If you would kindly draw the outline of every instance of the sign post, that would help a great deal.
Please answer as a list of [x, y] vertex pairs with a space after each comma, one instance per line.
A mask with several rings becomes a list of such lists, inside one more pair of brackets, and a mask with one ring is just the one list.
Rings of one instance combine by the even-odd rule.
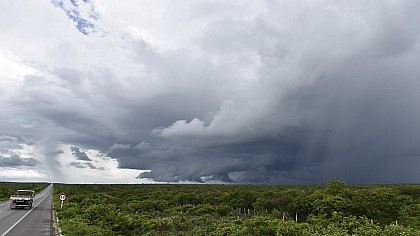
[[61, 202], [61, 210], [63, 208], [63, 204], [66, 199], [66, 195], [62, 194], [61, 194], [59, 198], [60, 198]]

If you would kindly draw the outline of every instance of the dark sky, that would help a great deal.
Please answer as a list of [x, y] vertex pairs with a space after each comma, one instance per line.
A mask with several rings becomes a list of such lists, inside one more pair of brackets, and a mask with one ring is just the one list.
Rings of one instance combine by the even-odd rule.
[[17, 181], [38, 180], [87, 183], [94, 182], [207, 182], [308, 184], [325, 182], [329, 177], [337, 177], [349, 183], [420, 183], [420, 149], [420, 39], [420, 3], [416, 1], [297, 1], [288, 0], [234, 1], [210, 0], [195, 2], [187, 1], [125, 1], [120, 3], [95, 1], [36, 0], [28, 2], [0, 2], [0, 34], [0, 137], [0, 179]]

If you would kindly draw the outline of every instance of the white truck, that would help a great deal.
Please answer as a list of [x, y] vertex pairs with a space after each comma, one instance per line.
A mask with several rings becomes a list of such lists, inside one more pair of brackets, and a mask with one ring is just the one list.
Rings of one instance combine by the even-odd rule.
[[10, 208], [13, 209], [19, 208], [28, 209], [32, 208], [33, 200], [33, 199], [35, 195], [35, 191], [31, 190], [17, 190], [17, 194], [15, 195], [11, 195], [10, 198], [11, 202], [10, 204]]

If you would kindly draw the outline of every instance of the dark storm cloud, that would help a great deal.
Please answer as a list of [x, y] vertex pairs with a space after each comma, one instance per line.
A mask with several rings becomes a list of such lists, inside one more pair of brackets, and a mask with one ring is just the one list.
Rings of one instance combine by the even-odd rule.
[[[165, 15], [159, 22], [138, 20], [144, 28], [124, 25], [113, 37], [114, 24], [106, 37], [82, 36], [86, 41], [51, 43], [54, 48], [43, 54], [50, 60], [31, 63], [40, 73], [25, 77], [12, 93], [0, 96], [2, 107], [0, 130], [5, 133], [0, 138], [0, 151], [5, 153], [12, 149], [19, 149], [25, 145], [40, 147], [51, 170], [60, 170], [61, 144], [69, 145], [75, 159], [69, 166], [84, 169], [98, 169], [83, 150], [95, 150], [118, 161], [119, 168], [147, 170], [138, 176], [164, 182], [179, 181], [206, 181], [284, 183], [321, 183], [333, 175], [351, 183], [379, 183], [418, 182], [420, 175], [416, 167], [420, 166], [420, 150], [417, 142], [420, 138], [419, 80], [420, 56], [420, 4], [416, 1], [262, 1], [255, 5], [239, 6], [232, 3], [215, 2], [195, 3], [179, 12], [170, 8], [183, 5], [167, 3]], [[105, 27], [108, 22], [97, 19], [95, 26]], [[3, 163], [22, 160], [2, 157]], [[71, 6], [77, 16], [81, 12]], [[146, 31], [150, 22], [153, 29]]]
[[69, 165], [70, 166], [82, 169], [88, 168], [93, 169], [104, 170], [104, 168], [103, 167], [99, 167], [99, 168], [94, 165], [90, 162], [73, 162], [69, 163]]
[[[324, 151], [321, 161], [313, 163], [323, 172], [332, 175], [336, 175], [354, 182], [362, 182], [366, 179], [376, 182], [416, 182], [417, 176], [411, 165], [420, 163], [420, 152], [415, 141], [420, 137], [420, 123], [418, 119], [420, 112], [415, 105], [420, 101], [420, 97], [416, 95], [416, 89], [419, 85], [415, 70], [419, 65], [417, 61], [410, 57], [396, 64], [382, 60], [378, 61], [362, 60], [348, 64], [340, 71], [322, 79], [315, 85], [307, 88], [295, 95], [303, 116], [305, 125], [311, 129], [310, 145], [314, 147], [323, 147]], [[308, 161], [317, 160], [317, 156], [309, 152]]]
[[[178, 143], [177, 148], [169, 149], [161, 153], [147, 153], [136, 159], [131, 158], [129, 161], [121, 160], [119, 165], [132, 166], [139, 166], [152, 171], [143, 173], [138, 177], [143, 178], [150, 178], [160, 181], [176, 181], [187, 180], [192, 181], [215, 180], [230, 182], [274, 182], [279, 181], [289, 176], [288, 172], [301, 165], [303, 156], [301, 150], [305, 147], [306, 143], [305, 137], [306, 133], [298, 128], [290, 127], [282, 134], [275, 137], [256, 138], [231, 142], [221, 143], [216, 142], [210, 145], [197, 145], [193, 146], [186, 143]], [[181, 156], [183, 161], [179, 162]]]
[[[166, 143], [162, 142], [158, 148], [144, 143], [136, 146], [130, 145], [116, 145], [106, 154], [119, 160], [119, 167], [124, 168], [150, 169], [152, 171], [143, 173], [138, 178], [150, 178], [158, 181], [167, 182], [187, 180], [192, 181], [216, 180], [230, 182], [273, 182], [281, 180], [289, 176], [288, 171], [292, 170], [301, 164], [304, 153], [300, 153], [307, 143], [305, 137], [308, 133], [296, 127], [289, 127], [284, 130], [283, 134], [271, 137], [224, 141], [213, 140], [209, 142], [199, 143], [189, 140], [183, 140]], [[293, 178], [301, 178], [299, 175]]]
[[76, 157], [77, 160], [90, 161], [92, 161], [85, 152], [79, 151], [81, 150], [77, 147], [73, 146], [71, 147], [71, 151], [74, 157]]
[[[397, 10], [390, 4], [384, 4], [378, 9], [368, 7], [359, 13], [354, 13], [354, 9], [363, 5], [344, 5], [328, 12], [312, 4], [305, 5], [303, 12], [296, 11], [298, 6], [291, 3], [288, 10], [273, 1], [268, 3], [265, 15], [252, 20], [235, 20], [220, 18], [209, 25], [200, 42], [203, 51], [217, 58], [218, 65], [205, 58], [193, 61], [186, 52], [158, 53], [144, 41], [131, 41], [136, 49], [137, 60], [145, 65], [174, 90], [164, 92], [163, 96], [153, 98], [153, 103], [125, 103], [133, 98], [124, 97], [116, 85], [113, 96], [125, 106], [118, 118], [121, 130], [131, 130], [115, 140], [126, 145], [102, 150], [119, 161], [119, 167], [151, 170], [138, 176], [159, 181], [195, 181], [212, 180], [253, 182], [319, 183], [331, 176], [338, 176], [350, 182], [414, 182], [417, 176], [409, 167], [419, 162], [417, 147], [412, 140], [416, 140], [419, 129], [416, 88], [418, 84], [416, 79], [419, 29], [413, 26], [418, 20], [414, 9], [418, 9], [418, 3], [398, 4]], [[251, 71], [243, 70], [241, 64], [255, 67], [255, 54], [262, 65], [256, 68], [256, 79], [242, 85], [242, 89], [238, 91], [217, 86], [218, 82], [224, 80], [236, 87], [239, 78], [250, 76]], [[135, 148], [138, 139], [146, 139], [152, 143], [148, 148]], [[292, 12], [285, 25], [276, 12]], [[401, 164], [400, 160], [407, 161], [407, 165]]]
[[[157, 152], [138, 155], [134, 158], [120, 158], [120, 165], [151, 169], [139, 176], [161, 181], [198, 180], [203, 176], [241, 182], [266, 182], [319, 183], [334, 175], [354, 183], [370, 182], [379, 183], [417, 182], [419, 177], [413, 166], [420, 164], [420, 152], [415, 141], [420, 139], [420, 111], [417, 105], [420, 101], [416, 91], [420, 84], [417, 78], [419, 65], [419, 36], [418, 17], [414, 12], [419, 8], [419, 3], [409, 2], [406, 4], [383, 4], [378, 11], [369, 8], [355, 19], [365, 23], [353, 25], [333, 12], [310, 13], [307, 17], [314, 22], [304, 22], [288, 35], [278, 30], [276, 25], [263, 24], [267, 31], [261, 32], [262, 42], [267, 41], [260, 52], [264, 63], [259, 75], [267, 84], [262, 87], [267, 93], [258, 98], [270, 104], [265, 116], [257, 116], [257, 123], [252, 122], [252, 112], [238, 118], [244, 110], [222, 109], [218, 114], [226, 119], [216, 125], [217, 114], [211, 122], [196, 120], [178, 121], [154, 133], [172, 142], [168, 148]], [[297, 64], [298, 71], [290, 77], [296, 86], [285, 91], [276, 83], [280, 76], [290, 76], [281, 72], [282, 67], [287, 66], [287, 58], [302, 55]], [[233, 130], [235, 138], [224, 139], [239, 121], [248, 125], [235, 127], [249, 130]], [[359, 41], [347, 37], [347, 30], [361, 30], [355, 34], [364, 39]], [[300, 34], [308, 39], [296, 39], [303, 44], [298, 48], [293, 48], [292, 38]], [[296, 122], [291, 129], [281, 121], [290, 117]], [[321, 27], [331, 15], [339, 21]], [[224, 52], [242, 50], [237, 46], [225, 48]], [[222, 47], [227, 45], [206, 43], [212, 47]], [[217, 28], [223, 32], [223, 27], [233, 27], [228, 24]], [[277, 6], [273, 1], [273, 13]], [[364, 15], [372, 11], [374, 16]], [[224, 130], [215, 130], [220, 125]], [[235, 119], [234, 123], [226, 118]], [[234, 111], [237, 115], [228, 115]]]
[[39, 161], [34, 158], [30, 157], [31, 158], [24, 158], [18, 155], [14, 154], [7, 156], [0, 154], [0, 166], [4, 167], [8, 167], [27, 166], [35, 166], [40, 163], [39, 162]]

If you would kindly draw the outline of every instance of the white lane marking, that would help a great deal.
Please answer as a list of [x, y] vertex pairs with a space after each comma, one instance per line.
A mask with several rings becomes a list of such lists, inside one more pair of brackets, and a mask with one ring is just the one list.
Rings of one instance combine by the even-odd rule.
[[18, 221], [13, 225], [5, 232], [0, 236], [5, 236], [7, 234], [18, 224], [33, 210], [48, 197], [49, 197], [50, 193], [50, 192], [43, 198], [45, 199], [41, 199], [43, 200], [39, 202], [36, 206], [31, 208], [31, 210], [30, 210]]

